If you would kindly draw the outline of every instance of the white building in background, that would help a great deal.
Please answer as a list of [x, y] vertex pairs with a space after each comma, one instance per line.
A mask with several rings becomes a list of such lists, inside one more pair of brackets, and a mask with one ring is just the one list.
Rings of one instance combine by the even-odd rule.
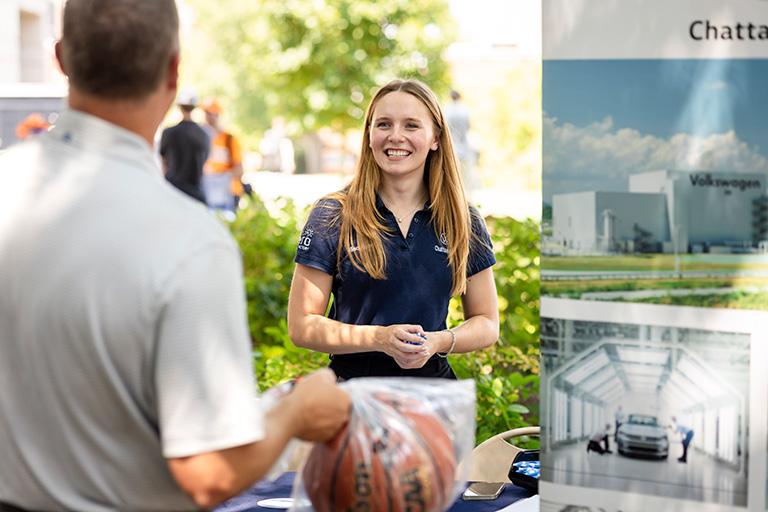
[[567, 254], [594, 254], [648, 252], [656, 253], [741, 252], [750, 251], [768, 236], [768, 198], [766, 194], [768, 175], [763, 173], [741, 174], [723, 172], [661, 170], [629, 176], [629, 192], [613, 192], [593, 191], [554, 195], [552, 199], [552, 215], [553, 219], [552, 246]]
[[54, 58], [53, 47], [59, 32], [63, 0], [0, 0], [0, 151], [16, 141], [15, 126], [31, 113], [36, 112], [48, 118], [54, 117], [64, 106], [64, 98], [67, 92], [66, 80], [59, 71]]

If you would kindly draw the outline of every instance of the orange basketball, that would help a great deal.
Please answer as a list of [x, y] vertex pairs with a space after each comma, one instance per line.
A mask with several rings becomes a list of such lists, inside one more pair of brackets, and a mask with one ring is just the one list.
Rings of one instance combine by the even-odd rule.
[[457, 462], [453, 444], [449, 435], [440, 419], [421, 402], [412, 397], [400, 395], [389, 392], [378, 392], [374, 394], [376, 399], [390, 406], [403, 415], [419, 435], [417, 440], [424, 445], [435, 467], [436, 482], [448, 506], [452, 493]]
[[409, 420], [418, 434], [419, 442], [423, 444], [425, 451], [429, 457], [435, 470], [436, 482], [439, 488], [447, 509], [452, 505], [450, 501], [454, 483], [457, 464], [456, 455], [452, 441], [439, 418], [431, 413], [404, 411], [403, 415]]
[[362, 411], [353, 410], [349, 424], [330, 442], [315, 445], [308, 455], [302, 473], [302, 477], [307, 494], [316, 512], [357, 511], [378, 511], [407, 512], [417, 510], [427, 512], [443, 512], [448, 509], [456, 465], [455, 453], [449, 436], [439, 419], [433, 413], [400, 411], [388, 404], [373, 400], [373, 406]]

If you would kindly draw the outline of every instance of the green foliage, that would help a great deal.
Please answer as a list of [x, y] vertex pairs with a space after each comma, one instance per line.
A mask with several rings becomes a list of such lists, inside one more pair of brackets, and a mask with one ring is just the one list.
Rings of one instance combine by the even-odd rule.
[[[539, 344], [538, 318], [539, 276], [538, 225], [532, 221], [519, 222], [509, 218], [488, 218], [498, 264], [494, 268], [500, 311], [500, 340], [490, 349], [473, 353], [450, 355], [451, 363], [458, 377], [475, 379], [478, 393], [477, 443], [508, 429], [538, 424]], [[257, 198], [247, 209], [241, 212], [231, 227], [243, 253], [251, 330], [254, 341], [255, 370], [262, 390], [329, 364], [327, 355], [295, 347], [288, 337], [286, 321], [287, 302], [296, 244], [304, 215], [288, 201], [271, 211]], [[451, 302], [448, 324], [455, 327], [461, 320], [461, 304], [457, 298]]]
[[[494, 267], [500, 314], [500, 337], [496, 344], [489, 349], [468, 354], [450, 355], [452, 367], [459, 378], [475, 378], [478, 392], [477, 443], [505, 430], [538, 424], [539, 355], [539, 264], [538, 225], [530, 219], [522, 223], [511, 218], [491, 218], [486, 220], [492, 236], [497, 263]], [[452, 301], [449, 322], [451, 326], [458, 324], [462, 319], [460, 302], [458, 298]]]
[[282, 317], [276, 326], [268, 327], [266, 331], [270, 338], [278, 342], [274, 345], [262, 344], [257, 347], [254, 353], [254, 364], [260, 391], [264, 391], [278, 384], [320, 368], [328, 366], [328, 355], [297, 347], [291, 341], [288, 335], [286, 319]]
[[541, 141], [542, 137], [541, 110], [541, 63], [537, 60], [521, 60], [516, 62], [515, 67], [504, 74], [503, 82], [491, 91], [483, 110], [473, 110], [473, 130], [477, 129], [487, 146], [480, 156], [480, 163], [485, 179], [493, 179], [492, 183], [500, 185], [512, 182], [515, 186], [530, 190], [541, 190]]
[[495, 249], [498, 263], [494, 268], [499, 299], [501, 339], [510, 344], [519, 347], [529, 353], [534, 347], [538, 352], [539, 326], [539, 317], [538, 304], [540, 289], [540, 262], [538, 224], [529, 219], [521, 223], [511, 218], [491, 219], [488, 223]]
[[240, 211], [236, 219], [231, 225], [231, 230], [242, 251], [251, 335], [255, 344], [275, 345], [283, 342], [283, 337], [275, 329], [279, 327], [286, 316], [290, 284], [294, 268], [293, 259], [303, 219], [303, 215], [290, 200], [284, 200], [270, 212], [265, 204], [254, 194], [254, 201], [245, 209]]
[[338, 131], [359, 126], [372, 91], [395, 77], [419, 77], [440, 93], [446, 89], [448, 69], [440, 54], [455, 37], [456, 25], [445, 0], [384, 0], [376, 2], [360, 2], [356, 0], [254, 0], [249, 2], [229, 1], [187, 0], [197, 14], [197, 24], [215, 49], [217, 61], [227, 63], [229, 78], [238, 86], [230, 91], [235, 119], [241, 125], [279, 115], [286, 117], [297, 131], [313, 131], [321, 127], [330, 127]]

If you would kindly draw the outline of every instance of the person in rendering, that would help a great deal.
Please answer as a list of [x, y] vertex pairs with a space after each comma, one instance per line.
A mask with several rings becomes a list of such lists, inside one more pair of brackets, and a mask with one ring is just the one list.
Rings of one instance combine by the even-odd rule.
[[620, 404], [615, 412], [615, 437], [616, 435], [617, 437], [619, 428], [623, 422], [624, 417], [624, 413]]
[[350, 400], [328, 369], [303, 377], [276, 407], [263, 412], [256, 397], [240, 255], [237, 245], [221, 222], [163, 179], [151, 148], [156, 131], [177, 94], [179, 50], [177, 9], [173, 0], [69, 0], [64, 4], [62, 36], [55, 54], [70, 83], [68, 105], [52, 130], [20, 143], [0, 155], [0, 473], [0, 511], [208, 510], [252, 485], [268, 471], [292, 437], [321, 442], [333, 437], [347, 420]]
[[242, 152], [239, 140], [235, 135], [224, 129], [220, 118], [223, 108], [220, 100], [215, 97], [208, 97], [203, 100], [202, 107], [205, 113], [206, 123], [203, 127], [209, 135], [211, 144], [209, 157], [204, 167], [204, 176], [203, 181], [208, 197], [208, 204], [211, 208], [234, 212], [244, 191], [241, 179], [243, 174]]
[[687, 455], [688, 447], [692, 439], [694, 432], [691, 428], [685, 425], [678, 422], [675, 416], [671, 416], [672, 424], [670, 428], [674, 431], [673, 432], [681, 434], [683, 449], [682, 456], [678, 460], [679, 462], [686, 463], [687, 461]]
[[210, 148], [210, 140], [207, 134], [192, 118], [192, 113], [199, 102], [199, 98], [194, 90], [187, 88], [181, 88], [177, 98], [177, 104], [183, 116], [181, 121], [177, 125], [165, 129], [162, 134], [159, 150], [163, 163], [163, 169], [167, 180], [184, 193], [205, 204], [206, 200], [204, 190], [201, 182], [204, 164], [208, 156]]
[[587, 453], [594, 451], [600, 454], [611, 453], [609, 442], [609, 435], [611, 427], [610, 423], [605, 423], [605, 430], [599, 430], [590, 437], [587, 447]]
[[[487, 229], [477, 210], [467, 203], [446, 122], [434, 93], [419, 80], [394, 80], [375, 93], [366, 113], [361, 156], [353, 179], [340, 191], [327, 195], [314, 204], [297, 247], [295, 272], [289, 297], [288, 331], [295, 345], [331, 354], [330, 366], [341, 379], [365, 376], [418, 376], [456, 378], [446, 358], [449, 353], [474, 351], [491, 346], [499, 335], [498, 305], [492, 265], [496, 262]], [[449, 300], [456, 295], [460, 295], [465, 321], [451, 330], [445, 329]], [[333, 299], [330, 314], [325, 317], [331, 295]]]

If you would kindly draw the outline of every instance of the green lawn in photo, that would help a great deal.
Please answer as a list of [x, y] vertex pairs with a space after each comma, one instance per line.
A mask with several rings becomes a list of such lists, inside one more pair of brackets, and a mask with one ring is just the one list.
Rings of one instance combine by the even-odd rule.
[[[601, 271], [610, 272], [620, 271], [635, 272], [672, 271], [675, 267], [675, 256], [667, 254], [645, 255], [590, 256], [568, 257], [542, 257], [543, 269], [541, 295], [577, 299], [588, 298], [583, 295], [595, 292], [623, 292], [649, 290], [668, 290], [735, 289], [711, 294], [663, 295], [658, 297], [601, 299], [613, 301], [705, 307], [768, 310], [768, 278], [762, 275], [768, 268], [768, 257], [764, 255], [723, 255], [711, 254], [681, 255], [679, 262], [679, 277], [641, 278], [630, 279], [626, 278], [568, 279], [547, 279], [546, 270], [597, 272]], [[686, 277], [685, 272], [704, 272], [708, 271], [722, 273], [734, 272], [733, 276], [723, 275], [704, 277]], [[748, 275], [752, 271], [756, 275]]]
[[[572, 256], [545, 256], [542, 260], [542, 270], [547, 271], [553, 270], [590, 271], [670, 271], [675, 269], [675, 256], [671, 254], [634, 254], [630, 255]], [[699, 254], [689, 255], [680, 255], [680, 271], [719, 271], [768, 270], [768, 255], [710, 254]]]

